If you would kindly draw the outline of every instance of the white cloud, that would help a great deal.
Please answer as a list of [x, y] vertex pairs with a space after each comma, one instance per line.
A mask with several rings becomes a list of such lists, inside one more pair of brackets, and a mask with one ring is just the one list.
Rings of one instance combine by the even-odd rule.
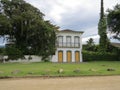
[[94, 35], [92, 36], [86, 37], [82, 39], [82, 43], [85, 44], [87, 44], [87, 41], [91, 38], [92, 38], [95, 44], [99, 44], [99, 35]]
[[[46, 17], [47, 19], [51, 19], [57, 23], [59, 23], [62, 17], [63, 20], [64, 16], [62, 15], [69, 13], [69, 12], [73, 14], [74, 14], [74, 11], [76, 14], [76, 10], [77, 12], [80, 8], [81, 12], [82, 13], [78, 12], [80, 14], [81, 18], [82, 19], [83, 19], [89, 14], [90, 10], [91, 9], [89, 8], [94, 9], [94, 8], [95, 4], [96, 6], [98, 5], [94, 3], [94, 5], [89, 3], [86, 3], [86, 1], [87, 1], [91, 2], [88, 0], [49, 0], [51, 1], [45, 0], [33, 0], [35, 1], [31, 0], [25, 0], [41, 10], [43, 12], [47, 15]], [[92, 10], [94, 11], [96, 10]]]
[[[93, 26], [95, 27], [88, 28], [84, 30], [83, 37], [92, 36], [99, 34], [98, 33], [97, 27], [98, 28], [97, 26]], [[87, 33], [88, 32], [90, 33]]]
[[[75, 30], [81, 30], [85, 31], [85, 36], [89, 35], [96, 34], [98, 30], [97, 29], [98, 22], [99, 18], [100, 8], [100, 0], [25, 0], [41, 10], [46, 16], [45, 15], [45, 19], [47, 19], [51, 21], [52, 23], [57, 25], [61, 27], [61, 29], [65, 29], [67, 28]], [[120, 3], [120, 0], [104, 0], [105, 11], [107, 10], [105, 9], [112, 8], [114, 6], [118, 3]]]
[[[91, 38], [92, 38], [95, 44], [99, 44], [99, 40], [100, 36], [98, 35], [94, 35], [90, 36], [82, 38], [82, 42], [83, 44], [87, 44], [87, 41]], [[115, 43], [120, 43], [120, 41], [116, 39], [115, 40], [112, 36], [114, 35], [112, 34], [107, 34], [108, 38], [110, 41], [110, 42]]]

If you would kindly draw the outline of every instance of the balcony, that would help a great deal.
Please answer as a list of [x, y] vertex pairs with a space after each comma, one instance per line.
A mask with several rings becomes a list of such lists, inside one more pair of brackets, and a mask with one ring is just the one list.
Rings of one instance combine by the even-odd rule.
[[59, 48], [80, 48], [80, 43], [66, 43], [62, 42], [64, 43], [60, 42], [62, 43], [58, 42], [57, 42], [56, 46]]

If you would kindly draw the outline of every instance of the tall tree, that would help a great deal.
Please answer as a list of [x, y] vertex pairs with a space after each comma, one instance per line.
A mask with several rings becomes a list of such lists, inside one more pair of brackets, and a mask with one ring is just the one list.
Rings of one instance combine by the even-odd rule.
[[[53, 25], [49, 22], [44, 20], [43, 16], [45, 15], [39, 11], [41, 10], [39, 10], [31, 5], [27, 3], [23, 0], [1, 0], [0, 3], [1, 3], [0, 6], [1, 11], [0, 16], [0, 35], [8, 35], [16, 40], [13, 42], [15, 43], [15, 47], [25, 54], [29, 53], [31, 52], [27, 52], [30, 48], [32, 52], [31, 54], [42, 55], [40, 56], [46, 57], [52, 54], [51, 53], [55, 52], [55, 42], [54, 42], [56, 38], [55, 33], [55, 31], [57, 27]], [[50, 42], [53, 41], [52, 43]], [[47, 52], [47, 56], [46, 54]]]
[[87, 42], [86, 46], [86, 50], [90, 51], [94, 51], [95, 50], [95, 46], [93, 38], [90, 38]]
[[94, 46], [95, 45], [94, 42], [93, 38], [91, 38], [87, 41], [87, 45], [90, 46]]
[[112, 9], [107, 10], [109, 11], [108, 12], [107, 18], [109, 30], [113, 33], [115, 33], [114, 38], [118, 39], [119, 41], [120, 39], [120, 4], [117, 4], [112, 11]]
[[99, 46], [99, 51], [102, 52], [106, 52], [108, 44], [108, 40], [106, 31], [107, 29], [106, 18], [104, 14], [104, 5], [103, 0], [101, 0], [101, 7], [100, 18], [98, 26], [98, 34], [100, 35]]

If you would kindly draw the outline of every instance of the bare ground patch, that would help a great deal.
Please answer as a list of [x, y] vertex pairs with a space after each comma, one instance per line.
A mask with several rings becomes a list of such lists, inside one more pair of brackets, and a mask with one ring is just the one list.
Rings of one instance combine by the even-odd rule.
[[59, 78], [21, 78], [15, 79], [17, 78], [13, 79], [0, 79], [0, 90], [120, 90], [120, 76], [93, 76], [91, 77], [73, 77], [61, 78], [63, 77]]

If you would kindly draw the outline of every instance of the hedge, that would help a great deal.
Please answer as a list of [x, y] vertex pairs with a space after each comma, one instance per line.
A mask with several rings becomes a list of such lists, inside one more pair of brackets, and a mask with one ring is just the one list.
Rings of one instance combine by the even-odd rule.
[[84, 51], [82, 52], [83, 56], [83, 61], [116, 61], [120, 60], [120, 58], [117, 54], [113, 53], [107, 53], [109, 52], [103, 53], [97, 52], [85, 51]]

